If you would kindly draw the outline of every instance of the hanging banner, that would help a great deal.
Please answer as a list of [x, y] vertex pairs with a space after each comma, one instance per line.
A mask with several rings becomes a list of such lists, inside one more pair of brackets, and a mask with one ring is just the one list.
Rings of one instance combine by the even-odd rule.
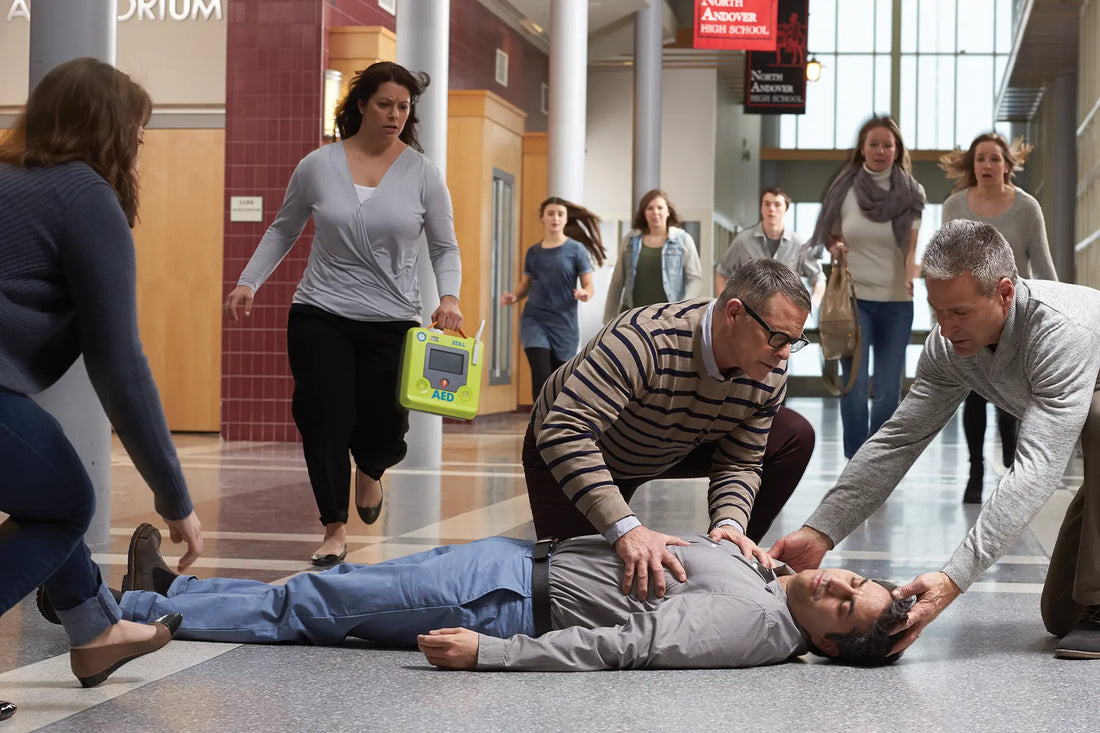
[[779, 21], [777, 25], [777, 43], [774, 51], [751, 51], [746, 54], [746, 74], [744, 112], [759, 114], [804, 114], [806, 105], [807, 17], [808, 0], [778, 0]]
[[735, 50], [775, 50], [777, 41], [777, 0], [694, 0], [693, 48], [700, 49]]

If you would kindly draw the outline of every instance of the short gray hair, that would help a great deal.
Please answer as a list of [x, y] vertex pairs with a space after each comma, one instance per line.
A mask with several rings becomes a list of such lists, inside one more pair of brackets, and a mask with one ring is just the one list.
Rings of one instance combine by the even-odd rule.
[[722, 309], [731, 299], [736, 298], [758, 310], [765, 310], [771, 297], [776, 294], [783, 294], [805, 311], [811, 311], [811, 300], [802, 280], [786, 265], [770, 259], [760, 259], [749, 262], [740, 267], [732, 274], [717, 301], [717, 308]]
[[968, 272], [975, 278], [982, 293], [987, 296], [993, 295], [999, 282], [1006, 277], [1014, 282], [1018, 276], [1014, 255], [1006, 240], [992, 225], [968, 220], [954, 220], [943, 225], [931, 238], [922, 261], [922, 267], [925, 277], [940, 280], [952, 279]]

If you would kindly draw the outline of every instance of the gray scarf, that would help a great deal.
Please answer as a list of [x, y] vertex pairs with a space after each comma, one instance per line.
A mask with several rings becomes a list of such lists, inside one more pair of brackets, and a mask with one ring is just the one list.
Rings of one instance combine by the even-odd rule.
[[815, 257], [820, 257], [827, 245], [830, 233], [839, 217], [844, 200], [849, 190], [854, 186], [859, 208], [869, 220], [877, 222], [891, 221], [897, 245], [905, 254], [908, 250], [913, 220], [923, 209], [925, 204], [918, 183], [898, 165], [892, 166], [890, 191], [878, 185], [862, 164], [849, 163], [839, 174], [825, 195], [812, 237], [807, 246]]

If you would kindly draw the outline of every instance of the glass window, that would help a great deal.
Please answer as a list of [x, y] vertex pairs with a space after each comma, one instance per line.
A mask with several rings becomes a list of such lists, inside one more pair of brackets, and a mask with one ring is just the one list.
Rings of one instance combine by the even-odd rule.
[[917, 21], [918, 13], [918, 3], [914, 0], [902, 3], [901, 40], [902, 45], [901, 50], [902, 53], [914, 53], [918, 50], [917, 33], [918, 25]]
[[[499, 304], [501, 294], [508, 290], [514, 277], [513, 253], [517, 245], [514, 234], [515, 188], [514, 176], [494, 168], [492, 173], [491, 210], [492, 219], [490, 277], [491, 289], [489, 303]], [[497, 305], [492, 327], [490, 355], [490, 366], [488, 384], [511, 384], [512, 320], [513, 308]]]
[[808, 51], [813, 54], [828, 53], [836, 50], [836, 0], [810, 0], [808, 11]]
[[874, 50], [876, 38], [875, 8], [876, 0], [844, 0], [838, 4], [837, 17], [838, 41], [842, 46], [837, 51], [854, 52], [870, 52]]
[[901, 82], [900, 97], [899, 128], [911, 138], [908, 144], [916, 148], [917, 142], [912, 133], [916, 130], [917, 110], [917, 100], [916, 69], [917, 57], [913, 55], [903, 55], [900, 60], [900, 76]]
[[995, 6], [995, 16], [996, 52], [1008, 54], [1011, 50], [1012, 42], [1012, 18], [1011, 3], [998, 1]]
[[876, 52], [881, 53], [889, 54], [892, 47], [892, 13], [893, 5], [892, 0], [877, 0], [875, 11], [876, 38], [875, 47]]
[[[918, 4], [917, 21], [917, 45], [915, 50], [921, 53], [951, 53], [955, 51], [955, 0], [915, 0]], [[914, 0], [908, 1], [913, 4]]]
[[795, 231], [808, 241], [811, 236], [821, 207], [821, 203], [811, 202], [793, 202], [791, 208], [791, 213], [789, 219], [793, 223]]
[[970, 54], [977, 53], [992, 53], [994, 49], [995, 21], [995, 0], [967, 0], [959, 4], [957, 21], [958, 29], [958, 51]]
[[879, 55], [874, 58], [875, 69], [874, 80], [875, 89], [874, 96], [874, 107], [877, 112], [886, 112], [890, 110], [891, 100], [891, 60], [889, 56]]
[[994, 114], [993, 106], [996, 89], [993, 84], [993, 55], [960, 55], [957, 62], [956, 91], [956, 106], [957, 110], [955, 144], [964, 148], [977, 135], [992, 130]]
[[796, 118], [797, 132], [796, 147], [801, 148], [834, 148], [836, 123], [835, 119], [836, 101], [834, 97], [836, 90], [836, 55], [818, 56], [822, 64], [828, 67], [832, 73], [824, 74], [818, 82], [807, 84], [806, 111], [805, 115], [783, 116]]
[[896, 114], [907, 144], [915, 149], [948, 149], [958, 145], [967, 146], [975, 133], [995, 127], [993, 104], [1002, 79], [1011, 42], [1012, 0], [900, 0], [900, 50], [892, 47], [892, 17], [894, 0], [810, 0], [809, 49], [823, 64], [822, 80], [808, 85], [806, 114], [785, 115], [780, 118], [780, 145], [785, 148], [848, 148], [852, 144], [853, 120], [863, 121], [871, 112], [891, 113], [892, 80], [896, 71], [900, 84]]
[[842, 85], [838, 92], [836, 116], [837, 136], [835, 147], [846, 147], [846, 141], [849, 137], [853, 140], [860, 126], [876, 111], [874, 105], [874, 64], [872, 55], [854, 55], [850, 56], [838, 56], [836, 74], [838, 79], [847, 79], [853, 81]]

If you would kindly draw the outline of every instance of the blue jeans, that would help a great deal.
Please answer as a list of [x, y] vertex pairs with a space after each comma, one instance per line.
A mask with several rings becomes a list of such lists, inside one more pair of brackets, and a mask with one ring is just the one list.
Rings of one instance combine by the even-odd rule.
[[416, 636], [435, 628], [464, 627], [502, 639], [518, 634], [535, 635], [531, 594], [532, 542], [494, 536], [468, 544], [446, 546], [374, 565], [342, 564], [325, 572], [297, 574], [281, 586], [250, 580], [219, 578], [204, 580], [182, 575], [173, 582], [166, 597], [149, 591], [125, 592], [121, 604], [124, 617], [136, 621], [148, 621], [166, 613], [181, 612], [184, 620], [175, 638], [238, 643], [305, 642], [336, 645], [349, 636], [401, 647], [416, 647]]
[[56, 420], [27, 396], [0, 388], [0, 510], [10, 516], [0, 527], [0, 616], [41, 585], [44, 585], [73, 646], [85, 645], [121, 618], [119, 608], [101, 578], [98, 566], [93, 561], [82, 537], [90, 524], [95, 505], [94, 489], [82, 463]]
[[[906, 349], [910, 341], [914, 311], [912, 301], [886, 302], [860, 300], [858, 304], [862, 341], [862, 354], [859, 373], [852, 390], [841, 398], [844, 452], [846, 458], [851, 458], [868, 438], [876, 432], [893, 414], [900, 402], [905, 367]], [[852, 369], [852, 359], [842, 359], [841, 364], [842, 374], [846, 384]], [[868, 411], [868, 398], [871, 391], [870, 358], [872, 347], [874, 356], [873, 397]]]

